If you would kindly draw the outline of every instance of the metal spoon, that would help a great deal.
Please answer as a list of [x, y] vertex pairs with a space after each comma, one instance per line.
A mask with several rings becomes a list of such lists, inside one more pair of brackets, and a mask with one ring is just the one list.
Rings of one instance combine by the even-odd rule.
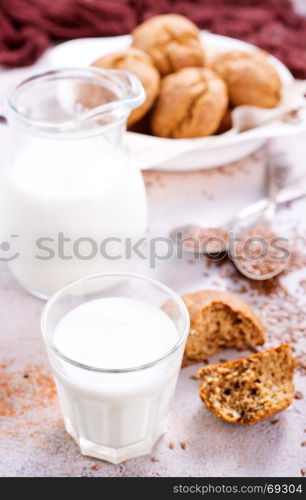
[[[267, 203], [265, 209], [257, 215], [256, 219], [251, 221], [250, 218], [235, 220], [233, 224], [232, 229], [235, 239], [230, 238], [229, 249], [229, 255], [241, 274], [251, 279], [260, 280], [266, 280], [274, 277], [279, 274], [287, 267], [289, 256], [287, 241], [274, 232], [272, 225], [275, 216], [277, 205], [277, 195], [280, 190], [280, 185], [282, 181], [284, 165], [278, 154], [268, 157], [266, 166], [267, 188]], [[282, 246], [279, 245], [282, 240]]]
[[[245, 226], [245, 221], [249, 220], [253, 217], [262, 212], [267, 208], [269, 201], [266, 197], [245, 207], [236, 214], [235, 217], [229, 220], [225, 223], [216, 228], [223, 231], [227, 235], [237, 227]], [[211, 255], [201, 245], [195, 246], [185, 244], [186, 240], [195, 232], [199, 232], [202, 230], [201, 226], [194, 224], [186, 224], [173, 229], [170, 233], [170, 238], [178, 245], [182, 246], [185, 252], [192, 253], [194, 257], [201, 255]], [[302, 197], [306, 196], [306, 178], [302, 178], [294, 181], [285, 187], [278, 191], [275, 200], [276, 206], [286, 203], [296, 200]], [[220, 247], [218, 254], [227, 253], [229, 249], [228, 241], [224, 240], [223, 251]]]

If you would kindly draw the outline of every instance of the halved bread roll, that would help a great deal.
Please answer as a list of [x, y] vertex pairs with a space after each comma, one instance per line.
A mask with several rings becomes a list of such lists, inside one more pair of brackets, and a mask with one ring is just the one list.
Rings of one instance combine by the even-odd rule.
[[276, 348], [255, 354], [251, 356], [222, 364], [206, 366], [200, 369], [197, 376], [202, 382], [200, 389], [200, 396], [206, 407], [218, 417], [229, 422], [249, 425], [267, 418], [289, 406], [294, 398], [294, 391], [293, 376], [296, 363], [290, 345], [285, 344]]
[[191, 323], [190, 332], [186, 345], [183, 363], [183, 366], [205, 360], [214, 354], [227, 347], [240, 350], [264, 344], [265, 340], [264, 330], [259, 318], [247, 302], [232, 293], [220, 291], [205, 290], [189, 294], [182, 297], [189, 311]]

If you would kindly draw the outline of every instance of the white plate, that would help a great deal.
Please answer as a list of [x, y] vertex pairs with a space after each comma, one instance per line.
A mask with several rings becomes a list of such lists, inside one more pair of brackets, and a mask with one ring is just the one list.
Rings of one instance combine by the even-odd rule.
[[[265, 125], [239, 134], [228, 139], [227, 143], [219, 147], [213, 144], [203, 150], [199, 148], [185, 153], [180, 153], [174, 158], [172, 157], [156, 165], [150, 165], [149, 154], [144, 154], [145, 160], [139, 162], [141, 169], [156, 167], [161, 170], [184, 170], [207, 169], [241, 159], [261, 147], [268, 138], [295, 133], [304, 128], [306, 124], [306, 114], [301, 112], [301, 119], [299, 123], [278, 123], [273, 127]], [[117, 37], [91, 38], [72, 40], [59, 45], [47, 52], [45, 60], [51, 68], [85, 66], [104, 54], [127, 48], [131, 42], [131, 35]], [[201, 35], [204, 46], [208, 48], [211, 55], [228, 50], [235, 49], [250, 51], [257, 49], [253, 45], [231, 38], [213, 34], [203, 31]], [[293, 77], [285, 65], [273, 56], [269, 56], [270, 61], [278, 71], [283, 84], [289, 84], [293, 81]], [[141, 136], [128, 132], [127, 137], [127, 142], [136, 157], [140, 157], [139, 144]], [[144, 152], [148, 151], [155, 146], [160, 139], [149, 136], [143, 136]], [[180, 139], [175, 139], [177, 143], [183, 144]], [[169, 138], [163, 141], [174, 141]]]

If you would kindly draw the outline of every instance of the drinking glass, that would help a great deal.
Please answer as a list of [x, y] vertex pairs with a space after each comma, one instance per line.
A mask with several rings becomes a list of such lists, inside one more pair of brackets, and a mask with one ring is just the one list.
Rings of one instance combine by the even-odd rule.
[[[82, 279], [66, 287], [54, 295], [47, 304], [42, 315], [42, 332], [51, 365], [53, 369], [66, 429], [79, 446], [82, 453], [114, 463], [119, 463], [127, 459], [150, 453], [153, 446], [165, 430], [171, 402], [175, 389], [189, 328], [189, 315], [183, 300], [168, 287], [150, 278], [128, 273], [114, 273], [97, 275]], [[143, 365], [126, 368], [106, 369], [86, 365], [70, 359], [58, 350], [53, 341], [54, 332], [60, 320], [70, 311], [80, 305], [92, 300], [110, 297], [123, 297], [135, 299], [155, 307], [169, 316], [177, 331], [177, 339], [172, 348], [161, 357]], [[145, 327], [142, 335], [146, 335]]]

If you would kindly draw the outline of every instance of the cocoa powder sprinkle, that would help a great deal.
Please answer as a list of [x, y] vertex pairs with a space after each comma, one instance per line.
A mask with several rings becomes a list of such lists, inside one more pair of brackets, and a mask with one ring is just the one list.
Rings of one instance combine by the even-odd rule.
[[280, 242], [277, 235], [269, 228], [265, 226], [259, 226], [246, 231], [241, 234], [240, 239], [234, 247], [234, 253], [236, 261], [242, 271], [251, 276], [267, 276], [273, 273], [282, 271], [287, 264], [288, 258], [288, 244], [284, 241]]
[[28, 368], [21, 378], [19, 372], [10, 370], [9, 367], [0, 368], [0, 416], [5, 417], [18, 417], [22, 416], [28, 411], [34, 408], [47, 406], [50, 401], [56, 396], [56, 390], [54, 382], [52, 378], [46, 374], [40, 366], [33, 366]]

